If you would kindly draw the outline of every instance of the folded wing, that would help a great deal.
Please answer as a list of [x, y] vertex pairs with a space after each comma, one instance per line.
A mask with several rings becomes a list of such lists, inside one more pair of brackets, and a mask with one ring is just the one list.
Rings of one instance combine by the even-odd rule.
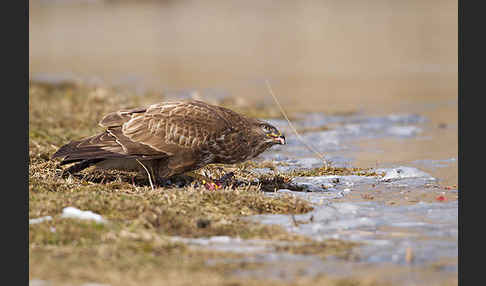
[[123, 110], [108, 114], [100, 121], [99, 125], [106, 128], [105, 132], [82, 140], [72, 142], [60, 148], [52, 157], [64, 157], [63, 164], [93, 159], [126, 158], [157, 159], [183, 152], [196, 152], [209, 144], [222, 135], [231, 132], [231, 125], [227, 120], [223, 110], [199, 101], [189, 101], [185, 102], [166, 102], [152, 105], [147, 108], [140, 108], [129, 110]]

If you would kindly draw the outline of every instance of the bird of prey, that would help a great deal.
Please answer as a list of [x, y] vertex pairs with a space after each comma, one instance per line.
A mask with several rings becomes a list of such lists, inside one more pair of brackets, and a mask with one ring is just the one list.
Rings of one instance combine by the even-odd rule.
[[138, 171], [143, 171], [142, 164], [151, 170], [152, 174], [158, 179], [167, 179], [172, 176], [196, 170], [210, 163], [229, 164], [239, 163], [255, 157], [274, 145], [287, 143], [283, 134], [276, 128], [270, 124], [260, 120], [246, 117], [229, 109], [196, 100], [160, 102], [146, 107], [127, 110], [122, 110], [105, 115], [98, 124], [106, 130], [94, 136], [77, 141], [73, 141], [63, 146], [53, 154], [52, 158], [63, 157], [61, 165], [75, 163], [64, 172], [75, 173], [93, 165], [106, 169], [116, 169]]

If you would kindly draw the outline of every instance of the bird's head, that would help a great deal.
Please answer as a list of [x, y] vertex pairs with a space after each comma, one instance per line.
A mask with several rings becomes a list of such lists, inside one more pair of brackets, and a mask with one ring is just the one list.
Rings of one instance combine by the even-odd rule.
[[262, 121], [259, 121], [255, 124], [254, 129], [258, 135], [262, 137], [259, 138], [263, 138], [264, 142], [272, 145], [279, 144], [283, 145], [287, 143], [285, 137], [277, 128], [270, 124]]

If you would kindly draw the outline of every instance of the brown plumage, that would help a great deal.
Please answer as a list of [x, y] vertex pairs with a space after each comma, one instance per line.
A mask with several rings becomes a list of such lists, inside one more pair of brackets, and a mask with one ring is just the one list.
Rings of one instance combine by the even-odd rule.
[[51, 158], [63, 157], [61, 164], [77, 163], [66, 170], [67, 172], [76, 173], [92, 165], [103, 168], [107, 168], [142, 171], [142, 167], [137, 159], [153, 172], [157, 177], [162, 179], [198, 169], [208, 164], [214, 163], [231, 164], [242, 162], [255, 157], [275, 144], [285, 144], [285, 137], [273, 126], [260, 120], [246, 117], [229, 109], [195, 100], [189, 101], [173, 101], [154, 104], [146, 108], [139, 108], [114, 112], [106, 115], [98, 124], [106, 130], [100, 134], [64, 145]]

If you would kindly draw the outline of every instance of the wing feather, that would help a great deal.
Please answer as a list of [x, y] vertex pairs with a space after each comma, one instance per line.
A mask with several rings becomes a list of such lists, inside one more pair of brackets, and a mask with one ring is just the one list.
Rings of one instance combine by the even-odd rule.
[[99, 123], [100, 126], [105, 128], [121, 126], [122, 124], [131, 119], [133, 114], [135, 114], [142, 113], [146, 111], [146, 108], [142, 107], [141, 108], [137, 108], [128, 110], [122, 110], [105, 115]]
[[123, 124], [122, 129], [123, 135], [131, 140], [148, 146], [154, 149], [171, 155], [181, 152], [197, 149], [207, 145], [209, 141], [214, 139], [231, 130], [231, 126], [227, 120], [222, 116], [221, 111], [213, 106], [197, 101], [175, 102], [154, 104], [147, 109], [145, 113], [136, 114], [129, 120]]

